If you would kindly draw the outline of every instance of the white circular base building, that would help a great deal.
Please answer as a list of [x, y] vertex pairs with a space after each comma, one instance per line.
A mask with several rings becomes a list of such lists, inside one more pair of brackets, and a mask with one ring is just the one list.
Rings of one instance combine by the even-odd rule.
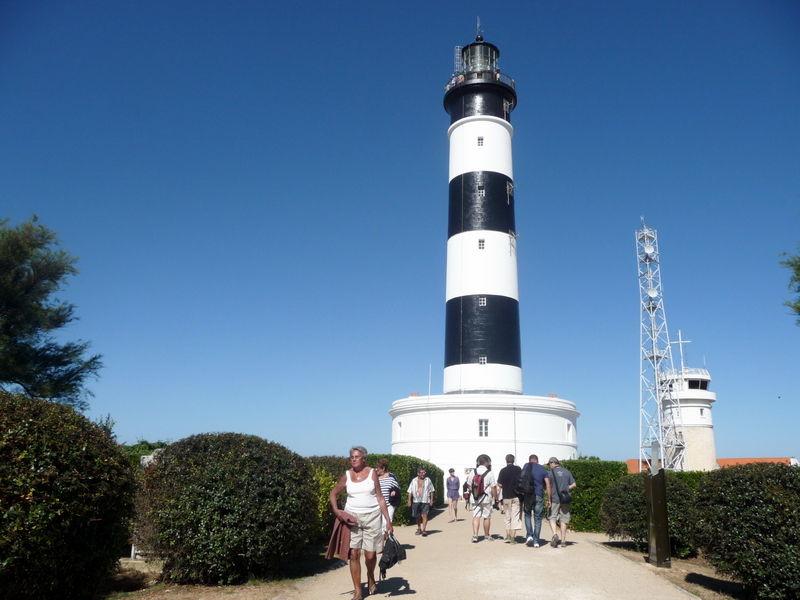
[[446, 472], [453, 467], [463, 483], [465, 470], [474, 468], [477, 455], [484, 454], [491, 456], [495, 472], [505, 465], [505, 455], [514, 454], [519, 465], [528, 461], [528, 456], [535, 453], [543, 464], [553, 455], [561, 459], [577, 458], [577, 439], [576, 422], [579, 414], [573, 402], [552, 396], [547, 397], [510, 394], [475, 393], [428, 396], [412, 395], [394, 402], [390, 414], [392, 418], [392, 453], [413, 456], [429, 461]]

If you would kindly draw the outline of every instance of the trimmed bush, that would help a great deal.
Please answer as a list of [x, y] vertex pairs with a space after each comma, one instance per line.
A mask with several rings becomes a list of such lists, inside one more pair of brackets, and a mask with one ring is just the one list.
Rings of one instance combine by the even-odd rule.
[[572, 490], [573, 500], [570, 510], [571, 511], [570, 528], [576, 531], [585, 532], [589, 531], [596, 532], [603, 531], [600, 515], [600, 509], [605, 491], [610, 484], [627, 473], [627, 465], [623, 462], [592, 459], [563, 460], [561, 465], [571, 472], [577, 484], [576, 488]]
[[334, 476], [322, 467], [318, 466], [314, 466], [314, 491], [316, 495], [316, 509], [314, 525], [310, 535], [310, 541], [315, 542], [323, 542], [329, 539], [332, 529], [334, 516], [330, 506], [329, 493], [335, 486], [337, 481]]
[[[335, 517], [330, 506], [329, 494], [346, 470], [350, 468], [350, 461], [347, 457], [327, 456], [312, 456], [307, 459], [312, 463], [314, 471], [315, 490], [317, 511], [315, 525], [311, 536], [313, 541], [320, 542], [328, 542], [332, 533]], [[338, 497], [340, 506], [344, 506], [346, 494], [343, 490]]]
[[255, 436], [231, 433], [208, 433], [189, 437], [169, 445], [145, 471], [137, 518], [137, 538], [142, 550], [165, 559], [162, 576], [165, 580], [184, 583], [233, 584], [246, 581], [249, 576], [266, 577], [273, 575], [282, 564], [299, 553], [307, 542], [315, 522], [314, 474], [310, 462], [280, 445]]
[[694, 492], [698, 483], [706, 473], [705, 471], [675, 471], [669, 473], [682, 481]]
[[[648, 543], [648, 522], [645, 492], [645, 473], [626, 475], [609, 485], [604, 495], [600, 513], [604, 532], [612, 539], [629, 539], [643, 546]], [[686, 557], [694, 552], [692, 516], [693, 494], [686, 484], [672, 472], [666, 472], [666, 487], [669, 535], [672, 555], [679, 557]]]
[[696, 492], [696, 540], [705, 557], [721, 572], [726, 573], [741, 581], [759, 599], [800, 598], [800, 476], [800, 469], [783, 465], [762, 463], [729, 467], [707, 473], [699, 483]]
[[0, 516], [0, 589], [4, 598], [71, 599], [91, 598], [117, 566], [120, 550], [129, 538], [136, 482], [135, 470], [117, 445], [93, 423], [68, 406], [0, 392]]

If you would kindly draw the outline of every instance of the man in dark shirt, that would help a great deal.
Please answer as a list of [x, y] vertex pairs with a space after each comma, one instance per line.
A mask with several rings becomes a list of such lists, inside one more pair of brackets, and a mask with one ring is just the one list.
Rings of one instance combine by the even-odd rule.
[[506, 543], [516, 544], [516, 532], [521, 528], [521, 499], [515, 489], [517, 481], [521, 473], [521, 468], [513, 464], [515, 459], [514, 455], [508, 454], [506, 458], [507, 465], [499, 472], [497, 481], [502, 493], [502, 498], [504, 509], [504, 521], [507, 534], [505, 540]]
[[[526, 545], [530, 547], [538, 548], [542, 522], [543, 510], [550, 507], [550, 483], [548, 471], [538, 461], [538, 455], [532, 454], [529, 458], [529, 462], [522, 470], [529, 469], [529, 476], [533, 485], [533, 492], [523, 494], [523, 510], [527, 536]], [[531, 518], [532, 512], [534, 519], [533, 526]], [[522, 479], [526, 477], [525, 472]]]

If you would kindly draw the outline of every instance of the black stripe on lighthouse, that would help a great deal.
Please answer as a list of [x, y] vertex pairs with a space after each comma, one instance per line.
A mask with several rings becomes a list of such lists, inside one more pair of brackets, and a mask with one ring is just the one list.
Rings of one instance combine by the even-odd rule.
[[451, 180], [449, 186], [449, 218], [448, 237], [467, 231], [485, 230], [514, 233], [515, 227], [513, 183], [507, 175], [488, 171], [479, 171], [458, 175]]
[[495, 363], [521, 367], [521, 353], [519, 313], [519, 304], [517, 300], [503, 296], [482, 295], [470, 295], [452, 299], [446, 303], [446, 336], [445, 367], [461, 364]]

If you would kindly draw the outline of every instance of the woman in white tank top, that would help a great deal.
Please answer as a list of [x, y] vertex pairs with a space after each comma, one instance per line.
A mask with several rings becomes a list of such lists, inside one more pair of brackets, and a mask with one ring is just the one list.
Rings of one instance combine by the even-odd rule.
[[[361, 587], [361, 566], [360, 561], [361, 551], [364, 551], [369, 596], [377, 592], [375, 577], [375, 569], [377, 562], [377, 553], [383, 549], [383, 538], [381, 530], [381, 515], [387, 520], [387, 532], [393, 533], [391, 521], [376, 473], [372, 468], [366, 466], [367, 450], [360, 446], [356, 446], [350, 449], [351, 468], [342, 476], [337, 484], [330, 492], [330, 502], [334, 514], [343, 521], [342, 515], [346, 513], [357, 519], [356, 525], [350, 526], [351, 538], [349, 560], [350, 570], [354, 588], [353, 600], [359, 600], [363, 598]], [[337, 496], [343, 489], [347, 489], [347, 499], [344, 511], [338, 509]]]

